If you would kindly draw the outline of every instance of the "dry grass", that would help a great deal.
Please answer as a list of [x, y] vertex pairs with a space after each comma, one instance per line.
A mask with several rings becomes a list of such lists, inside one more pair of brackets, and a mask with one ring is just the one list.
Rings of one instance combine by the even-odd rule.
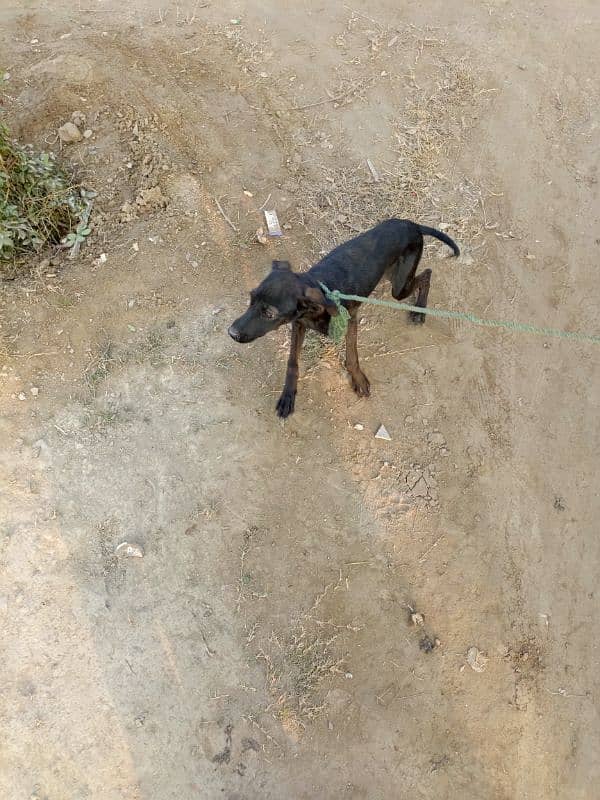
[[485, 225], [482, 215], [482, 190], [471, 181], [456, 175], [455, 165], [467, 123], [464, 112], [472, 112], [478, 98], [486, 92], [479, 88], [470, 64], [465, 60], [449, 63], [440, 60], [437, 84], [431, 92], [425, 93], [413, 83], [405, 94], [403, 113], [397, 117], [393, 126], [393, 140], [390, 149], [397, 157], [378, 167], [380, 181], [375, 181], [365, 162], [341, 166], [324, 157], [320, 164], [314, 157], [312, 173], [321, 175], [319, 182], [307, 174], [302, 181], [296, 221], [310, 229], [321, 250], [327, 250], [336, 244], [386, 218], [400, 216], [448, 228], [454, 237], [473, 246], [483, 234]]
[[[350, 624], [339, 624], [331, 619], [322, 619], [325, 602], [347, 585], [340, 572], [338, 579], [328, 584], [316, 597], [310, 608], [304, 611], [284, 636], [273, 631], [263, 641], [257, 653], [257, 659], [264, 664], [266, 672], [266, 688], [272, 700], [266, 709], [290, 731], [298, 733], [308, 720], [315, 718], [323, 708], [321, 687], [325, 679], [347, 675], [343, 658], [339, 653], [340, 645], [347, 633], [357, 633], [361, 628]], [[256, 640], [256, 626], [252, 630], [249, 642]]]

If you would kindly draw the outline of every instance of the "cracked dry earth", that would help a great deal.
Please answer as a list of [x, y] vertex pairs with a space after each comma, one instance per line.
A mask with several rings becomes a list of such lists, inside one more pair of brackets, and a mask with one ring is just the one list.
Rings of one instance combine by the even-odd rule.
[[[227, 327], [274, 258], [288, 258], [301, 270], [331, 246], [393, 212], [445, 227], [464, 251], [457, 261], [431, 242], [423, 258], [433, 270], [432, 305], [598, 333], [597, 36], [600, 14], [596, 3], [518, 2], [324, 4], [153, 2], [36, 1], [2, 5], [2, 109], [19, 139], [58, 150], [55, 131], [77, 111], [93, 135], [61, 151], [85, 185], [97, 190], [92, 235], [77, 258], [33, 259], [24, 274], [1, 285], [0, 612], [2, 616], [0, 795], [7, 798], [93, 800], [485, 798], [489, 800], [582, 800], [595, 797], [600, 773], [597, 562], [598, 357], [591, 345], [522, 337], [433, 320], [418, 329], [391, 312], [365, 307], [359, 338], [360, 358], [373, 387], [370, 401], [353, 396], [335, 346], [307, 337], [296, 414], [283, 426], [273, 414], [285, 367], [285, 331], [242, 348], [226, 337]], [[264, 246], [255, 240], [264, 204], [277, 209], [285, 236]], [[392, 441], [373, 438], [383, 422]]]

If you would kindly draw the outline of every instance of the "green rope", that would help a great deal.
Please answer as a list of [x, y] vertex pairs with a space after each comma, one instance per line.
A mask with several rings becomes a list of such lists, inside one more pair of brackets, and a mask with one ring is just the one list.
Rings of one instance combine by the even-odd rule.
[[348, 311], [342, 304], [343, 300], [360, 302], [394, 309], [402, 311], [415, 312], [440, 318], [452, 319], [469, 322], [475, 325], [493, 328], [503, 328], [518, 332], [557, 338], [590, 342], [600, 344], [600, 335], [589, 334], [535, 326], [531, 324], [509, 321], [480, 318], [471, 313], [431, 308], [423, 308], [408, 304], [342, 293], [336, 290], [329, 290], [324, 284], [320, 284], [328, 300], [334, 303], [340, 312], [337, 316], [331, 317], [328, 332], [331, 338], [339, 343], [345, 334], [350, 316]]

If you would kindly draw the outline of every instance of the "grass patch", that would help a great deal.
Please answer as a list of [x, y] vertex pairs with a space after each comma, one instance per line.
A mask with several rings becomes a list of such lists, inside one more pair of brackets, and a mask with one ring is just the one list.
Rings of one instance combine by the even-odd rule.
[[7, 127], [0, 123], [0, 275], [10, 278], [16, 277], [24, 257], [29, 254], [39, 252], [45, 247], [62, 243], [67, 247], [78, 246], [90, 232], [88, 225], [91, 198], [95, 195], [74, 185], [65, 172], [57, 163], [53, 153], [36, 153], [31, 146], [18, 144], [11, 138]]
[[113, 367], [118, 361], [114, 351], [114, 347], [112, 341], [105, 341], [98, 349], [96, 354], [90, 362], [85, 371], [85, 381], [92, 395], [95, 396], [99, 386], [106, 378]]

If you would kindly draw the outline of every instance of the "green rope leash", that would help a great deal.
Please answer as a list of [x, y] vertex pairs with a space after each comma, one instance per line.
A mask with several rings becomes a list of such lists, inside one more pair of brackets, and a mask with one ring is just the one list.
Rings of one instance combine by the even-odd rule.
[[414, 311], [435, 317], [465, 321], [480, 326], [494, 328], [503, 328], [518, 332], [527, 333], [549, 337], [582, 341], [600, 344], [600, 335], [596, 335], [535, 326], [527, 323], [479, 318], [473, 314], [448, 310], [429, 308], [423, 308], [404, 303], [377, 299], [342, 293], [336, 290], [329, 290], [322, 282], [320, 285], [327, 299], [334, 303], [339, 311], [339, 315], [331, 317], [328, 330], [328, 334], [336, 343], [340, 343], [346, 332], [350, 315], [347, 309], [343, 306], [342, 301], [346, 300], [375, 305], [402, 311]]

